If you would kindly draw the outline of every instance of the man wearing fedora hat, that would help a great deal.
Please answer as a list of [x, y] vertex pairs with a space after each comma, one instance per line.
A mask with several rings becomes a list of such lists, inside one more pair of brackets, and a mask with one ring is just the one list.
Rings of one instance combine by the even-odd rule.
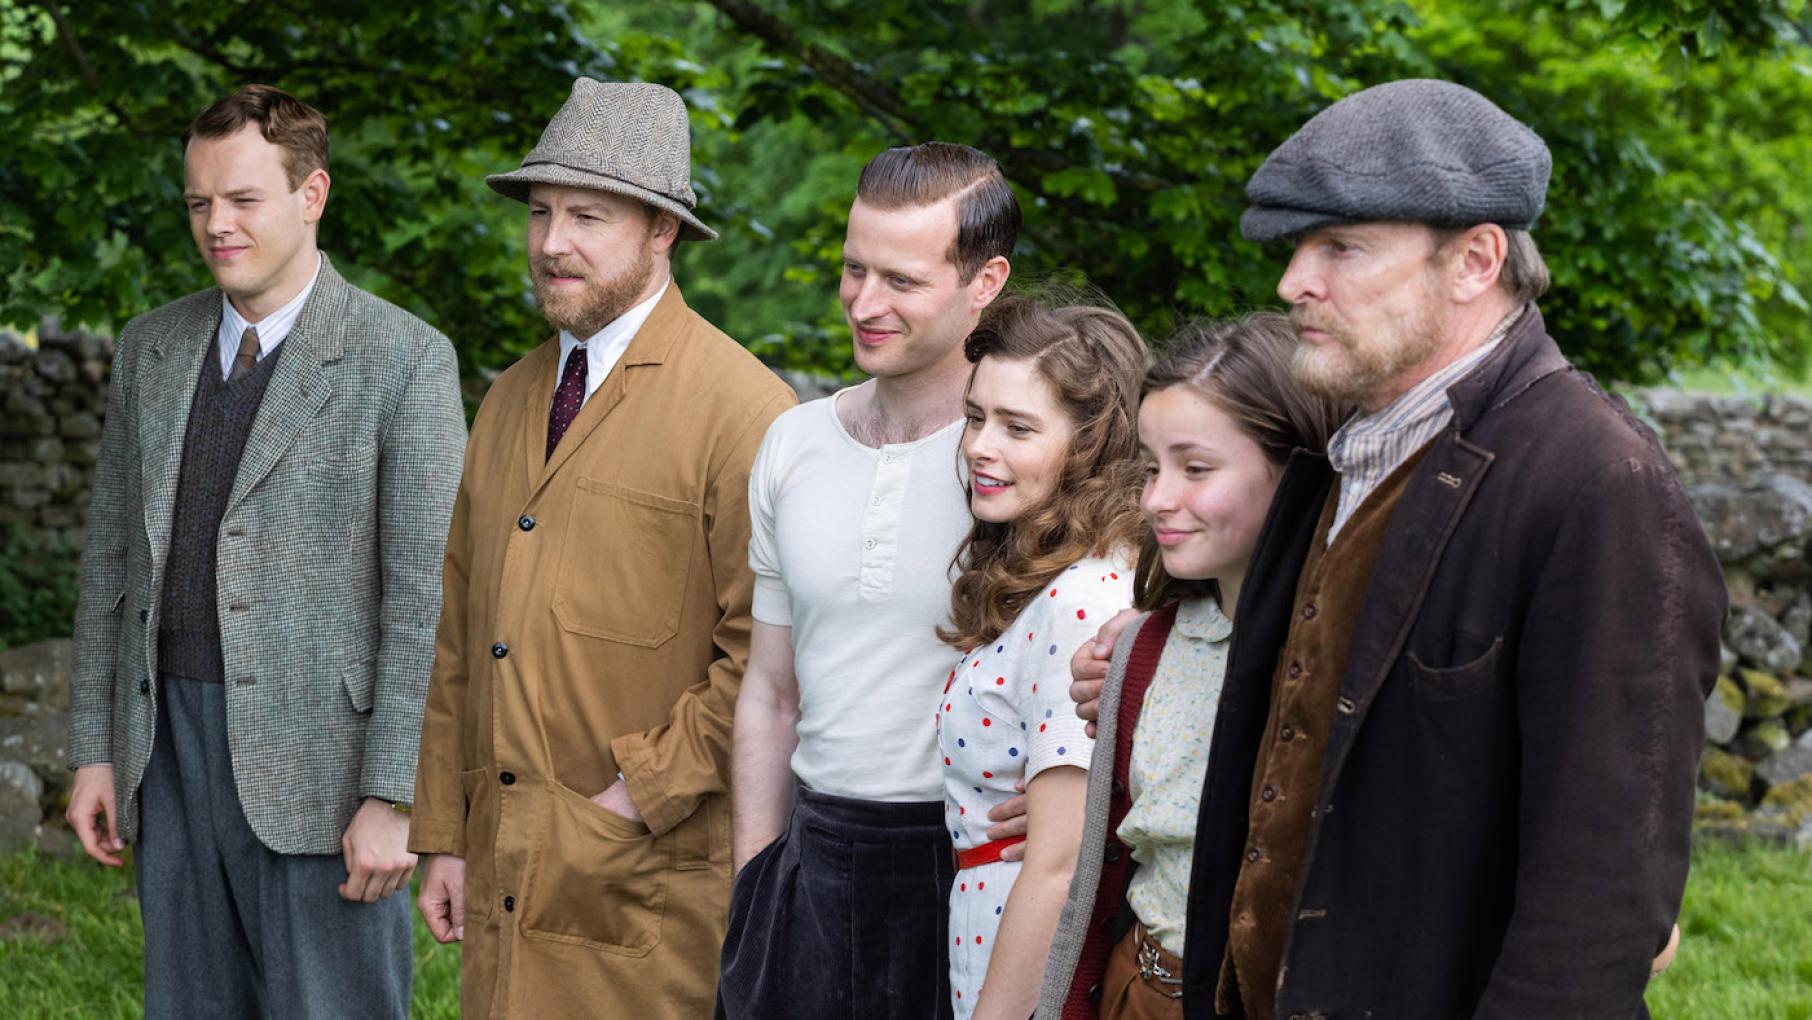
[[428, 857], [418, 906], [439, 941], [463, 940], [461, 998], [466, 1015], [696, 1017], [710, 1012], [730, 887], [728, 760], [732, 715], [749, 644], [752, 577], [747, 563], [749, 467], [768, 423], [794, 402], [790, 389], [746, 351], [686, 306], [669, 270], [676, 242], [715, 237], [693, 212], [686, 110], [678, 94], [658, 85], [580, 80], [519, 169], [486, 179], [496, 192], [527, 204], [528, 261], [538, 306], [558, 333], [497, 378], [476, 416], [450, 532], [444, 574], [445, 599], [425, 717], [410, 846]]

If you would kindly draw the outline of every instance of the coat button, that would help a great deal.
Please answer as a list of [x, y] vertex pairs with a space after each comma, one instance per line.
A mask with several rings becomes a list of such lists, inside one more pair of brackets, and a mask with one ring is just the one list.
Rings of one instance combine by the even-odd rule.
[[502, 785], [508, 786], [515, 784], [516, 778], [512, 772], [504, 771], [499, 774], [499, 780]]
[[143, 678], [139, 684], [139, 690], [141, 694], [148, 694], [150, 689], [150, 683], [148, 678]]
[[1288, 676], [1291, 678], [1299, 678], [1303, 671], [1300, 662], [1292, 662], [1288, 669]]
[[1249, 862], [1257, 862], [1260, 857], [1260, 852], [1258, 848], [1254, 847], [1249, 849], [1246, 855], [1246, 860]]
[[515, 905], [515, 898], [511, 895], [506, 895], [503, 900], [503, 905], [506, 912], [513, 912]]
[[1279, 739], [1283, 742], [1288, 742], [1294, 739], [1295, 733], [1292, 727], [1288, 725], [1284, 725], [1279, 732]]
[[140, 622], [148, 622], [148, 609], [144, 608], [138, 609], [138, 618]]
[[1087, 997], [1089, 1002], [1099, 1004], [1102, 993], [1100, 984], [1095, 984], [1088, 990]]
[[1350, 715], [1354, 713], [1356, 709], [1356, 704], [1351, 698], [1343, 696], [1337, 700], [1337, 709], [1341, 714]]
[[491, 651], [494, 658], [501, 659], [507, 656], [509, 651], [507, 644], [500, 642], [492, 644]]
[[1318, 612], [1318, 607], [1314, 601], [1309, 601], [1303, 608], [1301, 614], [1305, 620], [1311, 620], [1315, 618]]
[[1111, 791], [1112, 795], [1115, 799], [1123, 799], [1127, 798], [1129, 792], [1126, 786], [1117, 780], [1113, 782]]
[[1261, 799], [1266, 802], [1270, 802], [1275, 800], [1277, 795], [1275, 788], [1271, 785], [1267, 784], [1262, 790], [1261, 795]]
[[533, 530], [536, 524], [535, 517], [525, 514], [519, 518], [518, 523], [519, 529], [525, 532]]
[[1116, 841], [1111, 841], [1106, 844], [1104, 854], [1105, 860], [1110, 863], [1118, 862], [1121, 859], [1122, 853], [1120, 844]]

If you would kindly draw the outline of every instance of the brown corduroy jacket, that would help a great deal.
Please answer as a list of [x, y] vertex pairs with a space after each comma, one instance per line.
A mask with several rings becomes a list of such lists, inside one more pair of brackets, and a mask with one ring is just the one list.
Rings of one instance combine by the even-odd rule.
[[[734, 703], [748, 651], [752, 578], [747, 564], [749, 468], [769, 421], [795, 402], [790, 389], [746, 351], [689, 309], [673, 284], [548, 459], [544, 459], [547, 420], [560, 366], [558, 340], [549, 340], [497, 378], [475, 421], [447, 546], [444, 604], [421, 744], [410, 849], [466, 858], [461, 1004], [467, 1016], [689, 1018], [710, 1015], [730, 887], [728, 759]], [[646, 824], [629, 821], [589, 801], [620, 773]]]

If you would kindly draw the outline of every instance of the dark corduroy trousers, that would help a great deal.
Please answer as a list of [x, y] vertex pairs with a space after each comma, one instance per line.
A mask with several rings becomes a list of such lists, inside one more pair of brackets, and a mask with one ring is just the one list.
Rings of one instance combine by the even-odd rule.
[[404, 891], [373, 904], [346, 902], [337, 893], [346, 871], [340, 855], [282, 855], [263, 846], [245, 819], [232, 774], [223, 685], [162, 675], [154, 749], [140, 789], [141, 829], [134, 856], [145, 935], [146, 1016], [152, 1018], [402, 1018], [408, 1014], [412, 966], [410, 900]]
[[810, 1020], [930, 1020], [952, 1016], [948, 974], [948, 898], [955, 871], [943, 802], [883, 803], [832, 796], [800, 788], [787, 832], [750, 861], [736, 880], [731, 901], [728, 936], [722, 953], [717, 1018], [806, 1018]]

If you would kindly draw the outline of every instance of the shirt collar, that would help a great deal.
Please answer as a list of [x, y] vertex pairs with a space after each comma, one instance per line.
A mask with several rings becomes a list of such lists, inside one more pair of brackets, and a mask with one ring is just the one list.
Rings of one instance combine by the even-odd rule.
[[307, 285], [290, 301], [256, 323], [248, 321], [234, 306], [226, 294], [222, 294], [223, 314], [221, 336], [236, 348], [240, 338], [247, 328], [257, 328], [261, 357], [266, 355], [285, 339], [293, 327], [319, 279], [323, 260], [321, 254], [317, 251], [317, 266]]
[[1221, 610], [1216, 599], [1207, 597], [1185, 599], [1179, 602], [1173, 629], [1187, 636], [1211, 642], [1226, 641], [1232, 632], [1233, 623]]
[[562, 329], [559, 334], [561, 355], [560, 364], [564, 365], [573, 348], [582, 343], [587, 347], [588, 374], [601, 380], [602, 375], [590, 370], [600, 365], [613, 365], [649, 317], [655, 307], [671, 285], [672, 279], [670, 274], [655, 295], [634, 306], [591, 336], [582, 340], [568, 330]]

